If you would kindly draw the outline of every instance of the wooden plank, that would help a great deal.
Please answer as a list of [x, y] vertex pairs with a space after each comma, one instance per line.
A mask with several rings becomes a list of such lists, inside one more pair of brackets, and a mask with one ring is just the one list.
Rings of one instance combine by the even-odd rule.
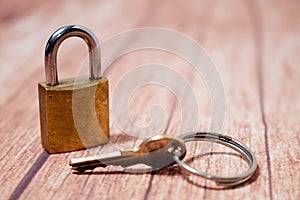
[[298, 11], [300, 8], [299, 2], [290, 1], [285, 3], [279, 2], [271, 5], [261, 2], [261, 7], [269, 7], [269, 13], [263, 12], [263, 19], [262, 23], [264, 28], [262, 33], [263, 41], [263, 46], [262, 59], [263, 57], [262, 80], [263, 84], [262, 87], [264, 116], [267, 129], [266, 129], [269, 142], [270, 166], [271, 185], [274, 199], [300, 199], [300, 175], [299, 171], [300, 167], [300, 151], [299, 128], [300, 96], [298, 90], [300, 82], [299, 58], [296, 53], [300, 47], [299, 35], [300, 31], [299, 24], [300, 15]]
[[[10, 65], [5, 66], [9, 59], [15, 59], [12, 57], [6, 58], [5, 56], [3, 60], [4, 65], [1, 70], [5, 76], [1, 76], [1, 84], [3, 84], [1, 103], [0, 116], [1, 120], [1, 137], [0, 141], [4, 148], [1, 152], [1, 169], [4, 171], [0, 175], [1, 182], [4, 183], [4, 187], [1, 187], [1, 198], [8, 198], [20, 181], [24, 180], [24, 182], [29, 181], [31, 177], [25, 177], [25, 174], [32, 169], [32, 164], [38, 159], [37, 167], [45, 162], [46, 158], [45, 156], [39, 157], [42, 150], [40, 143], [39, 127], [34, 122], [38, 122], [38, 113], [36, 109], [36, 85], [38, 74], [36, 69], [29, 70], [20, 68], [20, 71], [17, 66], [12, 66], [12, 69], [15, 70], [16, 76], [9, 75], [6, 73]], [[21, 54], [20, 59], [27, 59], [26, 56]]]

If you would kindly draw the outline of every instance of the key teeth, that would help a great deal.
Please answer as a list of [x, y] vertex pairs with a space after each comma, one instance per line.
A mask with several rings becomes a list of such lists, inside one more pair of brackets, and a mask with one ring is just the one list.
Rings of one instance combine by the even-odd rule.
[[87, 170], [84, 169], [72, 169], [79, 173], [83, 173]]
[[75, 168], [74, 167], [72, 168], [73, 170], [74, 171], [78, 173], [83, 173], [88, 170], [92, 170], [91, 171], [95, 169], [97, 167], [91, 167], [87, 169], [85, 168], [79, 168], [81, 167]]

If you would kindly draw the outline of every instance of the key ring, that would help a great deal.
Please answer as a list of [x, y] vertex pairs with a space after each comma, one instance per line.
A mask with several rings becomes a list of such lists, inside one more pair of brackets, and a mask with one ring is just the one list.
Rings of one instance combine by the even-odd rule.
[[218, 185], [223, 186], [234, 186], [243, 183], [251, 178], [254, 174], [257, 168], [257, 163], [256, 158], [251, 150], [245, 145], [239, 141], [231, 137], [226, 135], [213, 132], [189, 132], [183, 134], [179, 136], [184, 142], [197, 141], [201, 141], [216, 142], [223, 145], [228, 147], [236, 151], [242, 155], [246, 160], [249, 166], [248, 170], [240, 174], [233, 176], [219, 176], [206, 173], [198, 170], [188, 165], [182, 161], [178, 156], [174, 155], [174, 159], [177, 164], [182, 168], [188, 172], [202, 177], [207, 179], [214, 180]]

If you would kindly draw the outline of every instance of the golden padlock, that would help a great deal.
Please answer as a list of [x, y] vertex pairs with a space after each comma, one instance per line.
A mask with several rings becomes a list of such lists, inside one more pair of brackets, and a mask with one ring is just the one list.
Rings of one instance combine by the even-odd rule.
[[[56, 153], [73, 151], [95, 146], [106, 143], [109, 139], [109, 95], [108, 80], [104, 77], [100, 77], [100, 73], [101, 67], [99, 42], [93, 33], [85, 27], [78, 25], [72, 25], [63, 27], [54, 32], [48, 41], [45, 50], [45, 63], [46, 81], [38, 84], [40, 119], [42, 147], [49, 153]], [[57, 67], [57, 52], [60, 45], [64, 40], [72, 36], [76, 36], [82, 38], [88, 46], [89, 52], [89, 64], [90, 76], [86, 77], [62, 79], [58, 82]]]

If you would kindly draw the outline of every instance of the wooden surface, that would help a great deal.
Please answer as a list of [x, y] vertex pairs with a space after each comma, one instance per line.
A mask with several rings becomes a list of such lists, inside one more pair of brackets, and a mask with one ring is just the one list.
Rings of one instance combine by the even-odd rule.
[[[164, 1], [152, 0], [136, 1], [52, 1], [42, 2], [32, 0], [24, 2], [8, 1], [0, 1], [0, 58], [1, 62], [0, 81], [0, 129], [1, 136], [0, 141], [2, 149], [0, 153], [1, 180], [0, 199], [175, 199], [300, 199], [300, 95], [299, 91], [300, 79], [299, 53], [300, 47], [300, 5], [298, 1], [263, 1], [237, 0], [223, 1], [219, 0], [207, 1]], [[68, 161], [72, 158], [88, 155], [87, 151], [81, 151], [63, 154], [49, 155], [42, 149], [40, 138], [37, 87], [38, 82], [44, 81], [43, 55], [45, 44], [50, 34], [59, 27], [67, 24], [81, 24], [90, 28], [102, 41], [122, 31], [139, 27], [160, 27], [173, 29], [188, 35], [204, 46], [211, 57], [217, 65], [223, 81], [226, 97], [226, 118], [221, 132], [227, 133], [248, 145], [254, 152], [257, 157], [259, 168], [255, 177], [248, 183], [239, 187], [228, 189], [219, 188], [212, 183], [198, 177], [185, 175], [176, 165], [153, 173], [134, 173], [124, 172], [119, 168], [98, 169], [91, 173], [80, 175], [72, 173], [68, 166]], [[209, 155], [201, 154], [201, 143], [192, 143], [186, 161], [202, 170], [218, 174], [232, 174], [245, 168], [245, 162], [237, 156], [227, 153], [227, 149], [216, 145]], [[149, 62], [165, 63], [183, 71], [187, 65], [181, 59], [166, 53], [148, 50], [127, 55], [115, 62], [108, 76], [111, 92], [114, 88], [117, 81], [130, 67]], [[62, 44], [58, 57], [59, 77], [75, 76], [82, 62], [87, 57], [87, 49], [81, 40], [69, 39]], [[107, 148], [103, 147], [102, 152], [112, 152], [118, 147], [132, 147], [141, 141], [122, 133], [112, 119], [111, 124], [111, 145]], [[204, 90], [199, 90], [199, 95], [203, 95], [203, 100], [199, 103], [201, 122], [199, 130], [208, 130], [211, 117], [210, 99], [204, 84]], [[131, 107], [136, 111], [136, 122], [143, 123], [149, 109], [146, 105], [156, 101], [156, 97], [153, 92], [150, 99], [145, 89], [145, 97], [137, 98]], [[167, 108], [175, 113], [165, 128], [167, 132], [176, 132], [178, 106], [170, 106], [170, 99], [164, 98]], [[191, 82], [198, 88], [204, 83]], [[154, 89], [148, 88], [148, 94]]]

